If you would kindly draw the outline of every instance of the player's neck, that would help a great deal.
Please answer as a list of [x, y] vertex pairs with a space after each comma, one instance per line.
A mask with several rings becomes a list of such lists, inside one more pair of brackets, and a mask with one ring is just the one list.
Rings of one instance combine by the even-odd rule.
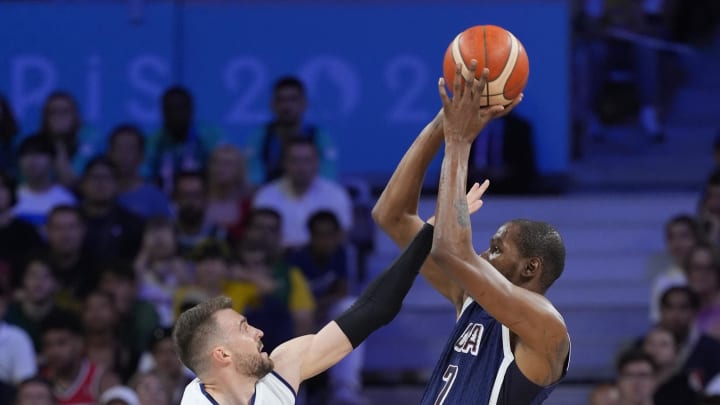
[[209, 379], [203, 381], [205, 389], [218, 403], [232, 405], [245, 405], [249, 404], [251, 399], [255, 392], [255, 385], [258, 379], [255, 377], [240, 375], [228, 371]]

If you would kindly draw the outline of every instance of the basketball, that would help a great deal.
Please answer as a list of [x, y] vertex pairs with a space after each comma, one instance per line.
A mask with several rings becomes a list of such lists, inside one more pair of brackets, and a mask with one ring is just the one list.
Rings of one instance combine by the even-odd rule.
[[463, 78], [466, 79], [470, 77], [469, 67], [472, 59], [477, 61], [476, 78], [480, 77], [484, 68], [488, 68], [489, 72], [485, 90], [483, 94], [486, 99], [483, 103], [484, 106], [495, 105], [506, 105], [519, 96], [526, 86], [529, 74], [529, 63], [527, 54], [521, 42], [510, 32], [498, 26], [492, 25], [478, 25], [467, 29], [456, 36], [446, 50], [443, 65], [443, 71], [446, 84], [451, 91], [457, 63], [461, 63]]

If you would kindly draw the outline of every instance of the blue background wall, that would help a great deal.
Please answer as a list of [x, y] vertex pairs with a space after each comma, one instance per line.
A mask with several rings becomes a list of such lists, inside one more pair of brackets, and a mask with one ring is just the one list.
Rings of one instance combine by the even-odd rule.
[[191, 87], [197, 99], [199, 120], [223, 126], [235, 142], [241, 143], [253, 127], [268, 119], [269, 92], [274, 79], [285, 73], [299, 74], [308, 85], [311, 102], [309, 118], [325, 126], [337, 139], [343, 173], [389, 174], [412, 139], [440, 107], [436, 84], [446, 47], [458, 32], [472, 25], [493, 23], [511, 30], [523, 42], [530, 57], [531, 74], [524, 102], [517, 112], [530, 118], [535, 125], [539, 166], [545, 174], [568, 171], [568, 17], [565, 3], [545, 1], [472, 4], [431, 2], [420, 4], [318, 4], [290, 5], [269, 3], [244, 5], [191, 3], [180, 8], [166, 2], [145, 4], [140, 19], [133, 19], [127, 5], [111, 3], [4, 4], [0, 12], [0, 90], [9, 97], [26, 132], [37, 128], [39, 108], [47, 93], [56, 88], [71, 89], [77, 96], [87, 121], [104, 131], [121, 121], [134, 121], [151, 130], [159, 124], [158, 98], [165, 87], [178, 81]]

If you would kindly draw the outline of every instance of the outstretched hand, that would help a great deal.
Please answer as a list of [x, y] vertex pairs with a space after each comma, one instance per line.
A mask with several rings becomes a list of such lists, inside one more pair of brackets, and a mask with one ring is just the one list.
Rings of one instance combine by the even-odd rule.
[[[483, 204], [482, 197], [487, 190], [489, 186], [489, 180], [485, 180], [482, 184], [475, 182], [466, 195], [468, 208], [470, 215], [474, 214], [476, 212], [481, 208]], [[431, 225], [435, 226], [435, 217], [434, 215], [425, 222]]]
[[522, 100], [522, 94], [507, 106], [497, 105], [483, 107], [484, 96], [483, 92], [486, 87], [489, 70], [484, 68], [479, 78], [475, 78], [477, 67], [477, 61], [473, 59], [470, 65], [468, 77], [472, 77], [472, 80], [463, 80], [462, 64], [457, 63], [453, 86], [453, 95], [452, 99], [448, 96], [444, 79], [440, 78], [438, 83], [439, 91], [443, 106], [443, 127], [446, 141], [458, 141], [472, 143], [477, 136], [490, 120], [506, 115]]

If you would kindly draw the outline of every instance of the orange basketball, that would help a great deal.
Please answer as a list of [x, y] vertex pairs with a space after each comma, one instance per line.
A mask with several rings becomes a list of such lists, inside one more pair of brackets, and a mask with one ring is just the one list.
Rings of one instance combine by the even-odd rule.
[[447, 49], [443, 64], [444, 77], [448, 88], [452, 90], [457, 63], [463, 64], [462, 70], [464, 79], [470, 77], [469, 67], [472, 59], [477, 61], [476, 77], [480, 77], [485, 66], [489, 69], [488, 80], [484, 93], [486, 100], [482, 105], [507, 105], [523, 91], [527, 83], [529, 72], [529, 63], [527, 54], [521, 42], [510, 32], [500, 27], [492, 25], [479, 25], [467, 29], [456, 36]]

